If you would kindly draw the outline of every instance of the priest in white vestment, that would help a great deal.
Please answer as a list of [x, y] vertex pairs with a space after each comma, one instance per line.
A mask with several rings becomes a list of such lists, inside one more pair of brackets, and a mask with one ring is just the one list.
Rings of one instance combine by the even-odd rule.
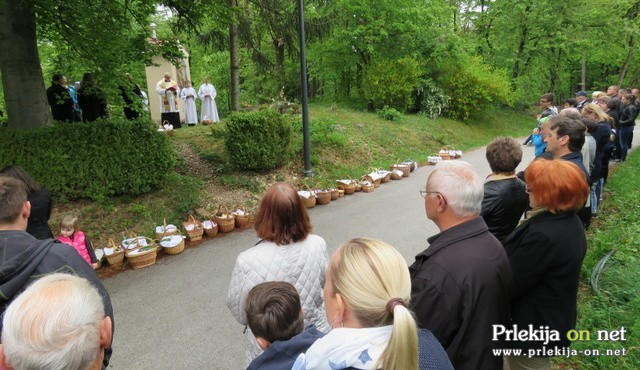
[[178, 108], [177, 99], [180, 90], [176, 82], [172, 80], [170, 75], [168, 72], [164, 74], [164, 78], [157, 83], [156, 88], [156, 92], [159, 94], [160, 98], [161, 113], [179, 112]]
[[184, 102], [185, 118], [185, 122], [190, 126], [194, 126], [198, 123], [198, 119], [195, 101], [196, 93], [195, 89], [192, 86], [190, 81], [186, 80], [184, 83], [185, 85], [182, 89], [180, 93], [180, 97]]
[[209, 83], [209, 79], [208, 77], [204, 79], [204, 83], [199, 87], [198, 95], [202, 101], [201, 110], [201, 120], [209, 119], [213, 122], [220, 122], [215, 101], [217, 94], [215, 87]]

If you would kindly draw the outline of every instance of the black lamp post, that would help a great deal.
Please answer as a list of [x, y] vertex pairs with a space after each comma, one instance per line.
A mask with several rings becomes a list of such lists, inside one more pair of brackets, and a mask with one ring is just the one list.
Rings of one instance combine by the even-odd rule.
[[303, 131], [304, 161], [304, 174], [308, 177], [313, 177], [313, 172], [311, 162], [310, 142], [309, 123], [308, 117], [307, 76], [306, 56], [305, 47], [304, 13], [304, 0], [299, 0], [299, 29], [300, 51], [300, 63], [301, 85], [301, 101], [302, 109]]

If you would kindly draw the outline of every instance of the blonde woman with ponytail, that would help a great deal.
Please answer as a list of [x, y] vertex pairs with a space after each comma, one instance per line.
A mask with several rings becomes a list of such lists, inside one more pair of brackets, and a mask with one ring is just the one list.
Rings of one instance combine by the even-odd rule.
[[327, 270], [324, 295], [327, 318], [333, 329], [325, 336], [314, 343], [305, 354], [300, 355], [292, 369], [296, 370], [319, 369], [401, 369], [405, 370], [428, 369], [452, 369], [449, 359], [440, 344], [430, 332], [418, 329], [412, 313], [407, 307], [411, 293], [411, 284], [407, 264], [399, 252], [385, 242], [372, 239], [358, 238], [346, 242], [333, 254]]

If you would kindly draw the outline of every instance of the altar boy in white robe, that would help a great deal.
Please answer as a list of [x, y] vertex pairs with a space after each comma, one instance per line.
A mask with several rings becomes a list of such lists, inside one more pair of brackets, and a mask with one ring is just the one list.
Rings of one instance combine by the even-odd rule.
[[180, 94], [181, 100], [182, 98], [184, 102], [185, 118], [186, 123], [190, 126], [195, 126], [198, 122], [197, 112], [195, 103], [196, 91], [192, 86], [190, 81], [186, 80]]
[[176, 82], [172, 80], [170, 74], [166, 72], [163, 79], [158, 82], [156, 86], [156, 92], [159, 94], [160, 98], [161, 113], [179, 112], [178, 108], [177, 99], [180, 90]]
[[209, 79], [210, 78], [206, 77], [203, 84], [199, 87], [198, 95], [202, 101], [201, 110], [201, 121], [208, 119], [214, 122], [220, 122], [215, 101], [217, 94], [215, 87], [209, 83]]

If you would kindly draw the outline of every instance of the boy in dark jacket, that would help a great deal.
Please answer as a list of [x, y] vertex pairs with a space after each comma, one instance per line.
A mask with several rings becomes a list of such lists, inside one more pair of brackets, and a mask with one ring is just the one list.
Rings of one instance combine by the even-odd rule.
[[245, 308], [248, 326], [256, 338], [259, 346], [265, 351], [251, 362], [247, 370], [260, 369], [287, 369], [291, 368], [299, 354], [304, 353], [317, 339], [321, 338], [324, 334], [316, 330], [315, 326], [311, 325], [303, 331], [303, 314], [299, 294], [295, 288], [290, 283], [273, 281], [259, 284], [252, 288], [247, 297]]

